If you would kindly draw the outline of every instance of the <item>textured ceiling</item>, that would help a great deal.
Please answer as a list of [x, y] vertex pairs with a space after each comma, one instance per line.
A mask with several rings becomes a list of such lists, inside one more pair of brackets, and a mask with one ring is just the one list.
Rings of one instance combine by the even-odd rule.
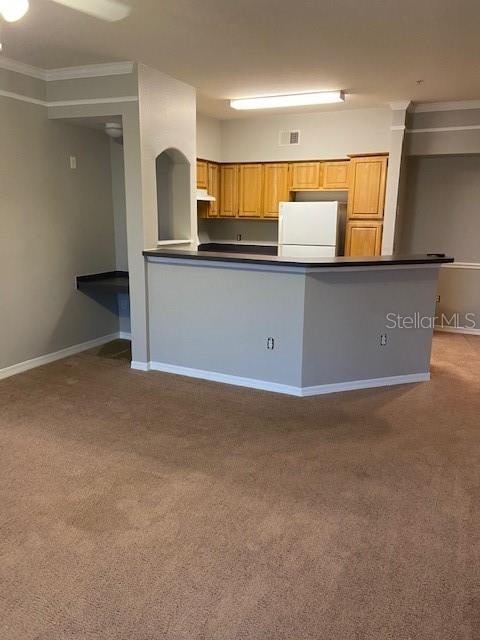
[[106, 23], [45, 0], [30, 0], [31, 10], [21, 22], [0, 26], [5, 56], [42, 67], [50, 68], [125, 60], [144, 62], [198, 88], [200, 110], [221, 117], [239, 117], [226, 104], [228, 98], [264, 94], [333, 89], [344, 89], [350, 94], [345, 108], [377, 105], [396, 100], [437, 101], [480, 99], [480, 39], [478, 35], [480, 4], [477, 0], [301, 0], [294, 1], [277, 0], [129, 0], [133, 10], [129, 18], [119, 23]]

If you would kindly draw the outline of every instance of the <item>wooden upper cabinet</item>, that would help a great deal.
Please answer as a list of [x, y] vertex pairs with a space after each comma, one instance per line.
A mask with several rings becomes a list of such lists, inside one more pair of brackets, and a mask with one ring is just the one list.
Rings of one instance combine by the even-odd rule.
[[226, 164], [221, 165], [220, 174], [220, 200], [219, 217], [236, 217], [238, 213], [238, 165], [234, 164]]
[[323, 167], [323, 189], [340, 190], [346, 190], [349, 186], [349, 169], [350, 161], [339, 161], [337, 162], [326, 162], [322, 163]]
[[290, 201], [289, 186], [289, 168], [288, 163], [281, 163], [279, 164], [265, 164], [264, 169], [263, 207], [263, 217], [270, 218], [277, 218], [279, 213], [279, 202]]
[[383, 218], [385, 197], [386, 178], [387, 170], [387, 157], [383, 156], [372, 156], [370, 157], [356, 157], [351, 160], [351, 178], [350, 189], [347, 212], [349, 218]]
[[218, 164], [212, 163], [208, 163], [208, 187], [207, 187], [209, 195], [214, 196], [217, 200], [208, 203], [208, 217], [218, 217], [220, 206], [220, 168]]
[[373, 220], [371, 221], [349, 221], [346, 227], [345, 250], [345, 256], [364, 257], [377, 256], [381, 254], [381, 248], [383, 224]]
[[239, 189], [238, 210], [239, 217], [261, 217], [262, 211], [263, 164], [241, 164], [238, 170]]
[[208, 169], [207, 171], [208, 163], [202, 160], [197, 160], [196, 166], [197, 174], [197, 188], [206, 189], [208, 186]]
[[321, 164], [320, 162], [299, 162], [290, 164], [290, 190], [318, 190], [321, 186], [322, 179]]

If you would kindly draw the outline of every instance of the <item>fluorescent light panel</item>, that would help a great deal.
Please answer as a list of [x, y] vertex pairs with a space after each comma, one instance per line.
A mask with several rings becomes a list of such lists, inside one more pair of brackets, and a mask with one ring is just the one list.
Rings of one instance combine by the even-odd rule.
[[327, 104], [345, 102], [344, 91], [325, 91], [321, 92], [272, 96], [254, 97], [250, 98], [236, 99], [230, 101], [230, 106], [235, 109], [262, 109], [323, 104]]

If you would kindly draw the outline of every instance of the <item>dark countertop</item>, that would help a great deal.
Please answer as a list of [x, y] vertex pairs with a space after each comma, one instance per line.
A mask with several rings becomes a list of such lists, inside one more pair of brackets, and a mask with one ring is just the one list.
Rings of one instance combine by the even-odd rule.
[[258, 247], [259, 253], [238, 253], [238, 249], [230, 251], [207, 251], [203, 250], [197, 251], [160, 248], [144, 251], [143, 256], [149, 257], [238, 263], [311, 268], [316, 268], [380, 266], [387, 266], [417, 264], [442, 264], [454, 262], [454, 258], [439, 254], [405, 255], [401, 255], [370, 257], [342, 257], [308, 258], [282, 257], [275, 255], [267, 255], [260, 253], [263, 247]]
[[93, 293], [95, 292], [102, 293], [129, 293], [129, 276], [128, 272], [122, 271], [103, 272], [102, 273], [80, 276], [77, 277], [77, 289], [81, 291]]

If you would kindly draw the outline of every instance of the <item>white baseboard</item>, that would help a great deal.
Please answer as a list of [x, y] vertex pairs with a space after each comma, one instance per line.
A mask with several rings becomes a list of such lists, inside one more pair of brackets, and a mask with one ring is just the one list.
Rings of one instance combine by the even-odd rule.
[[68, 347], [58, 351], [40, 356], [2, 369], [0, 369], [0, 380], [55, 361], [71, 356], [86, 350], [91, 349], [119, 338], [119, 333], [110, 334], [82, 343]]
[[228, 384], [256, 389], [270, 391], [292, 395], [299, 395], [300, 388], [294, 386], [254, 379], [237, 376], [210, 371], [151, 361], [149, 365], [150, 370], [168, 373]]
[[131, 340], [131, 332], [128, 332], [120, 331], [117, 338], [127, 340]]
[[480, 335], [480, 328], [453, 327], [439, 326], [435, 326], [435, 331], [441, 332], [454, 333], [469, 335]]
[[150, 363], [146, 362], [138, 361], [131, 361], [131, 369], [142, 371], [149, 371], [150, 369]]
[[[301, 397], [355, 390], [427, 381], [431, 378], [429, 373], [422, 373], [352, 381], [306, 387], [302, 387], [237, 376], [158, 362], [151, 362], [131, 361], [131, 368], [135, 370], [144, 371], [152, 370], [233, 385]], [[123, 332], [117, 332], [86, 342], [10, 366], [0, 370], [0, 380], [55, 361], [71, 356], [86, 350], [91, 349], [119, 338], [128, 339], [127, 334]]]
[[[420, 373], [338, 383], [328, 384], [306, 387], [300, 387], [231, 375], [158, 362], [150, 362], [148, 366], [150, 370], [163, 372], [244, 387], [291, 395], [299, 397], [304, 397], [353, 390], [363, 389], [426, 381], [430, 380], [430, 373]], [[136, 363], [145, 365], [147, 363]]]
[[300, 395], [304, 397], [331, 393], [382, 387], [422, 382], [426, 382], [430, 380], [430, 372], [418, 373], [378, 378], [352, 381], [307, 387], [302, 387]]

